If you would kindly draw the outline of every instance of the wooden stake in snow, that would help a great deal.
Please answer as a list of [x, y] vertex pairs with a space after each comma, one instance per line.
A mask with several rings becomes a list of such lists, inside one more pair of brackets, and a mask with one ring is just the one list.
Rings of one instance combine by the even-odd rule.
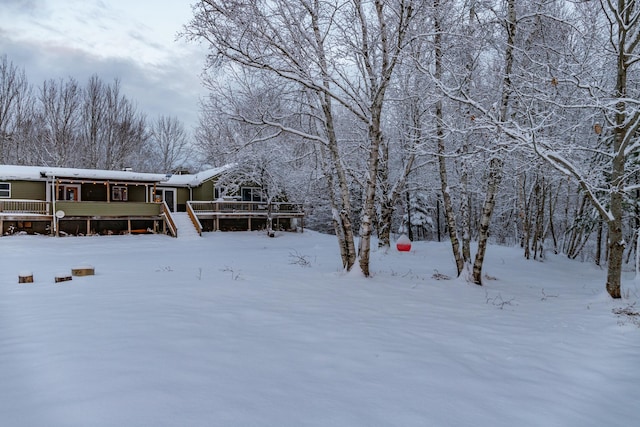
[[18, 283], [33, 283], [33, 273], [29, 272], [20, 272], [18, 278]]
[[56, 283], [73, 280], [71, 275], [64, 274], [60, 274], [55, 276], [55, 283]]
[[74, 268], [72, 268], [72, 275], [75, 276], [82, 276], [95, 275], [95, 270], [93, 266], [78, 266]]

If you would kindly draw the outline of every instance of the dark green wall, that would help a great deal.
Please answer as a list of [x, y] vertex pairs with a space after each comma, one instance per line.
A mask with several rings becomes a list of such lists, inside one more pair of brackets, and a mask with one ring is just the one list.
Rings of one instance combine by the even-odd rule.
[[30, 181], [1, 181], [4, 182], [11, 182], [11, 198], [14, 199], [45, 200], [46, 200], [46, 182]]
[[205, 182], [200, 186], [193, 188], [193, 201], [212, 201], [214, 194], [214, 188], [215, 180], [210, 180]]

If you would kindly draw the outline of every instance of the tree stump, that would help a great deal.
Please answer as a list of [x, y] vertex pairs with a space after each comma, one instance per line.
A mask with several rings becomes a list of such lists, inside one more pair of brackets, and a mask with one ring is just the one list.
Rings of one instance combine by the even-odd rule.
[[18, 277], [18, 283], [32, 283], [34, 282], [32, 273], [20, 273]]
[[56, 283], [67, 281], [71, 281], [72, 280], [72, 276], [71, 275], [61, 274], [62, 275], [57, 275], [54, 280], [55, 280], [55, 284]]
[[84, 276], [95, 275], [95, 270], [93, 266], [77, 266], [79, 267], [72, 268], [72, 276]]

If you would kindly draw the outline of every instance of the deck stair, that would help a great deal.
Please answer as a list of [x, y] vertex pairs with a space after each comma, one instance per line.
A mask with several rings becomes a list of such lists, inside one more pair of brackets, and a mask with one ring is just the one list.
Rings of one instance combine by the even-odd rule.
[[197, 231], [189, 216], [186, 212], [173, 212], [171, 214], [178, 230], [177, 234], [179, 239], [194, 239], [201, 238]]

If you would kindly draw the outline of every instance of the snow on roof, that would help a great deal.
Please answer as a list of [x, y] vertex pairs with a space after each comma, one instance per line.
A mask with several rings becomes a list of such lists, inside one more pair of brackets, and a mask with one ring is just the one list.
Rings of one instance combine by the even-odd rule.
[[91, 169], [62, 168], [58, 167], [34, 166], [0, 165], [0, 180], [42, 180], [45, 178], [70, 178], [96, 180], [115, 180], [145, 182], [159, 182], [167, 179], [167, 175], [163, 174], [157, 174], [128, 171], [118, 171]]
[[46, 178], [69, 178], [93, 180], [131, 181], [136, 182], [156, 182], [161, 183], [167, 186], [197, 186], [235, 166], [235, 164], [230, 164], [224, 166], [203, 171], [196, 174], [174, 175], [148, 173], [128, 171], [119, 171], [92, 169], [86, 169], [66, 168], [39, 166], [0, 165], [0, 180], [42, 180]]
[[225, 172], [230, 169], [234, 168], [237, 164], [228, 164], [223, 166], [202, 171], [195, 174], [173, 175], [166, 180], [162, 182], [162, 186], [184, 186], [195, 187], [200, 185], [204, 182]]

